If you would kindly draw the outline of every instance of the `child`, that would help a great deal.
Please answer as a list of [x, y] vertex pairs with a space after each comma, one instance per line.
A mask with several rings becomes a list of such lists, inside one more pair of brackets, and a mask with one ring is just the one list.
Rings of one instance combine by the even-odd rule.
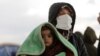
[[56, 37], [52, 29], [51, 29], [46, 25], [42, 27], [42, 32], [41, 30], [42, 37], [44, 41], [46, 47], [45, 52], [41, 55], [44, 56], [54, 56], [59, 53], [62, 52], [66, 52], [66, 50], [65, 46], [61, 43], [59, 41]]
[[19, 49], [17, 53], [17, 56], [78, 56], [77, 53], [77, 52], [74, 46], [60, 34], [52, 24], [48, 23], [45, 23], [40, 25], [32, 31], [28, 37], [24, 42]]

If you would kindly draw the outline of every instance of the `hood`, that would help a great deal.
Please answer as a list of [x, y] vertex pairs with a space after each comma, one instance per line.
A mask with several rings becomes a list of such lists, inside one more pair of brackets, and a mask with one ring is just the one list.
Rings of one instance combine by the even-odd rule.
[[42, 24], [37, 27], [32, 31], [24, 42], [19, 49], [17, 53], [17, 56], [20, 55], [24, 55], [22, 54], [27, 55], [29, 55], [38, 56], [42, 54], [45, 50], [45, 47], [44, 42], [41, 35], [41, 30], [42, 26], [47, 25], [52, 29], [61, 43], [64, 43], [62, 44], [66, 46], [64, 47], [66, 47], [71, 51], [73, 52], [74, 56], [77, 56], [77, 51], [73, 45], [59, 33], [53, 25], [49, 23], [44, 23]]
[[87, 43], [92, 44], [92, 45], [96, 42], [97, 38], [95, 31], [90, 27], [87, 27], [87, 28], [84, 33], [84, 42]]
[[80, 31], [76, 31], [74, 34], [82, 38], [83, 40], [83, 35]]
[[71, 4], [62, 2], [57, 2], [59, 3], [55, 3], [52, 5], [51, 6], [49, 10], [49, 20], [48, 21], [54, 25], [55, 27], [57, 23], [56, 18], [58, 14], [58, 13], [62, 6], [67, 6], [71, 9], [72, 13], [71, 12], [72, 16], [71, 15], [72, 19], [72, 28], [71, 28], [73, 31], [75, 22], [76, 16], [76, 14], [74, 9], [72, 5]]

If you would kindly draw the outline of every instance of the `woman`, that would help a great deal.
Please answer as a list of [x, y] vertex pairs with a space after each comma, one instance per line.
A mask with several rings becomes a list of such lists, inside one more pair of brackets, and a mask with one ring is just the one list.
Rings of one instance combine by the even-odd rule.
[[77, 35], [73, 34], [74, 24], [75, 24], [76, 14], [74, 9], [72, 5], [68, 3], [62, 2], [57, 2], [59, 3], [55, 3], [51, 5], [49, 12], [49, 20], [48, 21], [54, 25], [57, 29], [64, 37], [65, 38], [68, 40], [69, 40], [69, 42], [73, 44], [76, 48], [78, 52], [78, 56], [88, 56], [87, 50], [84, 43], [83, 42], [82, 38]]

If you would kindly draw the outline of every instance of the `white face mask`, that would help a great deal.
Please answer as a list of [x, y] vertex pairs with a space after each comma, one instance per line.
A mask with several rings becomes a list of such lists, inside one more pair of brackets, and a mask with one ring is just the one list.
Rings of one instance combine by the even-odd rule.
[[60, 29], [67, 30], [71, 29], [72, 25], [71, 26], [72, 21], [72, 18], [67, 14], [59, 16], [58, 16], [56, 20], [57, 20], [57, 23], [56, 28]]

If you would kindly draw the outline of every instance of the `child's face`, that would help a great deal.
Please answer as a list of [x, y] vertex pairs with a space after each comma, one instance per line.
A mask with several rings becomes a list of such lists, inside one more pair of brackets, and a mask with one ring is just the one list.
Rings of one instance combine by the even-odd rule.
[[53, 43], [53, 37], [50, 30], [48, 28], [47, 30], [43, 30], [42, 33], [42, 37], [46, 46], [47, 47], [52, 45]]

